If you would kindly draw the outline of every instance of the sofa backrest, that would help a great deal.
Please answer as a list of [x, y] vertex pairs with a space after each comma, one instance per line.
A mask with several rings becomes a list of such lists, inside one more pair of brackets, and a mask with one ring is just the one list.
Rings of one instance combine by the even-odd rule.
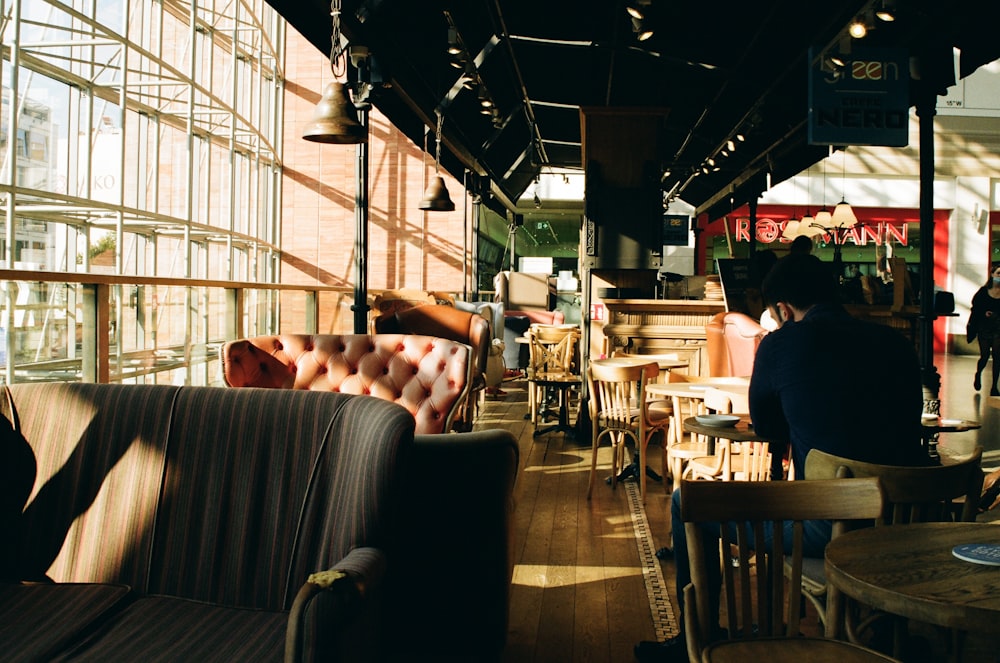
[[565, 316], [563, 312], [559, 310], [548, 311], [540, 310], [505, 310], [504, 317], [522, 317], [527, 318], [530, 324], [545, 324], [554, 325], [563, 324], [565, 320]]
[[414, 416], [417, 433], [441, 433], [449, 429], [471, 386], [470, 348], [465, 344], [443, 338], [408, 334], [372, 334], [332, 335], [282, 334], [229, 341], [219, 349], [224, 383], [233, 387], [257, 387], [328, 391], [372, 396], [402, 405]]
[[62, 383], [9, 386], [1, 408], [30, 444], [37, 464], [36, 482], [22, 517], [23, 529], [18, 549], [23, 578], [47, 576], [61, 582], [123, 582], [143, 593], [164, 594], [251, 609], [287, 609], [309, 573], [329, 568], [355, 547], [386, 545], [392, 533], [394, 485], [413, 438], [413, 418], [402, 408], [382, 400], [308, 391]]
[[443, 338], [469, 345], [472, 349], [473, 376], [480, 376], [485, 373], [491, 339], [489, 323], [487, 319], [477, 313], [462, 310], [454, 306], [438, 305], [425, 305], [378, 316], [373, 321], [373, 331], [378, 334], [413, 334]]
[[761, 340], [767, 332], [757, 321], [743, 313], [731, 311], [716, 313], [706, 326], [706, 348], [709, 360], [709, 372], [712, 377], [727, 376], [747, 377], [751, 375], [757, 348]]

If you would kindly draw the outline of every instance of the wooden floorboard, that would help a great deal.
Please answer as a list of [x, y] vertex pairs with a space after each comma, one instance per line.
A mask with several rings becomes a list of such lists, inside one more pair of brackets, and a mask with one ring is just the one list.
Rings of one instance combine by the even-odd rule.
[[[515, 553], [508, 641], [502, 660], [512, 662], [536, 661], [545, 663], [562, 661], [615, 662], [631, 660], [634, 643], [654, 637], [654, 631], [626, 491], [620, 486], [614, 490], [602, 480], [610, 474], [611, 447], [602, 447], [599, 456], [599, 477], [592, 501], [586, 499], [591, 453], [589, 440], [576, 441], [557, 431], [533, 438], [534, 426], [522, 417], [527, 413], [526, 385], [522, 380], [504, 383], [505, 396], [485, 401], [475, 428], [506, 428], [518, 437], [522, 463], [515, 489], [514, 544]], [[657, 484], [651, 484], [651, 491], [663, 489]]]
[[[606, 445], [599, 450], [598, 477], [592, 501], [585, 499], [590, 466], [590, 440], [576, 441], [556, 432], [533, 438], [534, 426], [523, 417], [528, 412], [525, 382], [504, 382], [505, 396], [487, 399], [476, 420], [476, 429], [505, 428], [519, 438], [520, 466], [515, 490], [514, 561], [508, 640], [502, 659], [505, 663], [578, 661], [615, 663], [633, 661], [632, 648], [637, 642], [656, 638], [640, 561], [626, 488], [613, 489], [603, 481], [610, 473], [611, 449]], [[986, 407], [986, 399], [969, 399], [969, 390], [948, 391], [953, 384], [970, 385], [975, 358], [959, 357], [936, 362], [944, 367], [943, 414], [982, 420], [985, 428], [974, 435], [943, 437], [943, 452], [952, 446], [961, 454], [978, 441], [989, 449], [995, 446], [997, 408]], [[662, 484], [649, 481], [644, 512], [656, 549], [668, 544], [669, 499]], [[996, 661], [997, 641], [970, 638], [965, 649], [965, 661]], [[672, 603], [676, 607], [673, 561], [659, 563]], [[650, 447], [649, 466], [658, 467], [660, 449]], [[928, 660], [941, 660], [937, 642]]]

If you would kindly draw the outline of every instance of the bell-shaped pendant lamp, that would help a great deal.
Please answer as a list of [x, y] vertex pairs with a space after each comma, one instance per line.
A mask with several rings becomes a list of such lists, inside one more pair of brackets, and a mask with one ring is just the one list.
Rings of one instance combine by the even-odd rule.
[[832, 223], [833, 227], [846, 228], [851, 227], [857, 224], [858, 220], [849, 203], [843, 199], [836, 205], [832, 214]]
[[440, 111], [437, 111], [437, 119], [435, 165], [435, 175], [431, 180], [418, 206], [419, 209], [427, 211], [455, 211], [455, 204], [450, 198], [443, 179], [439, 174], [440, 164], [440, 146], [443, 117]]
[[419, 209], [430, 211], [452, 211], [456, 208], [454, 202], [451, 200], [443, 179], [441, 176], [435, 176], [431, 180], [419, 205]]
[[326, 87], [322, 97], [315, 109], [312, 121], [304, 128], [303, 139], [315, 142], [334, 144], [357, 144], [367, 142], [367, 132], [357, 119], [356, 111], [348, 95], [346, 86], [339, 82], [331, 82]]

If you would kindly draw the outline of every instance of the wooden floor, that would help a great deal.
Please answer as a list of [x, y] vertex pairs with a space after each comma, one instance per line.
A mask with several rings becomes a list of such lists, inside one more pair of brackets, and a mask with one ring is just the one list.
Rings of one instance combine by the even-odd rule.
[[[633, 660], [632, 647], [640, 640], [657, 639], [626, 491], [621, 485], [615, 491], [603, 481], [610, 473], [610, 446], [600, 448], [599, 477], [592, 500], [585, 499], [591, 458], [589, 438], [578, 442], [557, 431], [533, 439], [534, 426], [524, 418], [528, 408], [524, 381], [516, 381], [503, 383], [507, 396], [488, 400], [476, 423], [477, 428], [506, 428], [520, 439], [521, 466], [515, 490], [515, 563], [508, 642], [503, 660], [512, 663], [574, 661], [612, 662]], [[650, 483], [646, 511], [657, 547], [665, 545], [668, 499], [660, 484]], [[673, 573], [666, 582], [673, 593]]]
[[[504, 382], [505, 397], [489, 398], [476, 421], [476, 429], [503, 428], [512, 431], [520, 441], [521, 465], [515, 489], [514, 565], [509, 633], [503, 661], [512, 663], [576, 661], [609, 662], [632, 661], [634, 643], [657, 638], [627, 490], [621, 486], [614, 490], [603, 482], [610, 473], [610, 447], [600, 448], [597, 483], [591, 502], [586, 499], [590, 460], [589, 439], [576, 441], [558, 431], [533, 439], [533, 426], [524, 417], [528, 410], [524, 381]], [[976, 442], [993, 451], [1000, 445], [997, 424], [1000, 408], [985, 396], [973, 398], [971, 383], [976, 358], [957, 357], [935, 361], [942, 373], [942, 416], [979, 418], [985, 426], [977, 435], [953, 434], [952, 449], [961, 452]], [[650, 481], [644, 514], [655, 549], [668, 544], [668, 497], [662, 485]], [[663, 561], [660, 566], [672, 606], [676, 606], [673, 562]], [[1000, 661], [995, 648], [985, 650], [967, 649], [965, 661]], [[659, 448], [650, 448], [650, 465], [658, 466]], [[925, 657], [912, 660], [944, 660], [929, 647]], [[997, 459], [996, 451], [986, 457]]]

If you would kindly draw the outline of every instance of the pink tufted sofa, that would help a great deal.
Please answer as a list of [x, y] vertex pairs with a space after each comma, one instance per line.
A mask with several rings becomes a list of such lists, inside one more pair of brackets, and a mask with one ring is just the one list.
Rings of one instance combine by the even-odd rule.
[[462, 343], [424, 335], [399, 334], [310, 335], [304, 334], [282, 334], [229, 341], [219, 349], [224, 383], [229, 386], [303, 389], [369, 395], [400, 404], [415, 416], [417, 434], [440, 433], [450, 430], [457, 414], [466, 400], [471, 384], [470, 347]]

